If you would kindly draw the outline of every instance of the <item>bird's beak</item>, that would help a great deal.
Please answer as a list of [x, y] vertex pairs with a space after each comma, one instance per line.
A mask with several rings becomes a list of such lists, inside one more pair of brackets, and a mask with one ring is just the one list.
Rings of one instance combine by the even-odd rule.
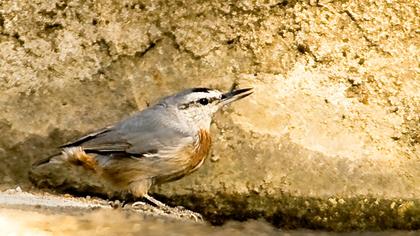
[[222, 95], [220, 105], [223, 106], [238, 100], [246, 97], [252, 94], [253, 92], [252, 88], [245, 88], [243, 89], [233, 90]]

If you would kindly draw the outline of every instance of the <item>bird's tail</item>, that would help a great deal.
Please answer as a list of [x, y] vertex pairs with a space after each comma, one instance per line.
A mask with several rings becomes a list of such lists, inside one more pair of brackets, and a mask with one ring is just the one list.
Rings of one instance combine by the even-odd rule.
[[99, 170], [99, 166], [94, 154], [88, 154], [80, 147], [70, 147], [68, 148], [64, 148], [62, 152], [64, 159], [72, 164], [77, 165], [83, 166], [84, 168], [90, 170], [97, 171]]
[[45, 158], [39, 160], [33, 163], [32, 166], [33, 168], [56, 161], [61, 162], [67, 162], [74, 165], [78, 166], [82, 166], [86, 169], [90, 170], [97, 171], [99, 170], [99, 166], [94, 154], [88, 154], [80, 147], [68, 147], [70, 148], [65, 148], [60, 152], [62, 153], [56, 153]]
[[49, 156], [36, 161], [33, 163], [32, 164], [32, 168], [35, 168], [44, 164], [49, 163], [51, 159], [57, 156], [59, 156], [63, 153], [60, 152], [56, 152], [58, 153], [54, 153], [54, 154]]
[[32, 167], [28, 172], [28, 178], [33, 185], [40, 188], [48, 188], [60, 192], [66, 192], [82, 194], [89, 193], [103, 195], [111, 194], [110, 196], [117, 193], [102, 178], [102, 169], [100, 163], [96, 160], [100, 158], [95, 154], [87, 153], [78, 147], [73, 147], [69, 148], [65, 148], [61, 151], [32, 163]]

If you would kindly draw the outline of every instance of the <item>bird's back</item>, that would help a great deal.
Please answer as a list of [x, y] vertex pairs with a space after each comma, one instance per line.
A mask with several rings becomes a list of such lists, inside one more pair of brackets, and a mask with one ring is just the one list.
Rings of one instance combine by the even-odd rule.
[[117, 153], [138, 156], [148, 153], [153, 153], [165, 147], [175, 146], [179, 145], [180, 140], [193, 135], [180, 129], [176, 117], [172, 113], [161, 107], [156, 106], [137, 113], [132, 116], [104, 129], [85, 136], [71, 143], [66, 144], [62, 147], [80, 146], [87, 152], [93, 152], [105, 154], [108, 153]]

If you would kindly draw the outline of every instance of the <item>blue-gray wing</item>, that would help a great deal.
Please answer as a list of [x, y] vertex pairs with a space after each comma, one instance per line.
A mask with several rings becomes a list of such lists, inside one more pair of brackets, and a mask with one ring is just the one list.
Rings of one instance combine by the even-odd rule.
[[162, 107], [157, 106], [142, 111], [116, 124], [97, 131], [82, 137], [75, 141], [62, 146], [62, 147], [81, 146], [87, 152], [104, 153], [123, 153], [134, 156], [140, 156], [146, 153], [155, 153], [165, 147], [176, 147], [181, 139], [188, 137], [188, 135], [179, 131], [178, 129], [174, 128], [170, 125], [171, 115]]

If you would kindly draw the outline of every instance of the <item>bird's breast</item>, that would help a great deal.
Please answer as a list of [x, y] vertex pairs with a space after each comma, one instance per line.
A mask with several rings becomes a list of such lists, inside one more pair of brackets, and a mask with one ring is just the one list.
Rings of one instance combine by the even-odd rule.
[[195, 141], [192, 153], [190, 158], [189, 165], [191, 169], [190, 172], [194, 171], [200, 167], [203, 163], [209, 153], [212, 141], [211, 138], [209, 131], [208, 131], [204, 129], [200, 129], [198, 133], [198, 139]]
[[147, 171], [153, 173], [152, 175], [155, 183], [162, 183], [176, 180], [188, 175], [198, 169], [204, 162], [210, 150], [212, 140], [209, 131], [201, 129], [192, 143], [184, 144], [183, 147], [175, 150], [171, 149], [168, 151], [162, 152], [158, 155], [161, 155], [153, 164], [142, 162], [141, 169], [148, 165]]

